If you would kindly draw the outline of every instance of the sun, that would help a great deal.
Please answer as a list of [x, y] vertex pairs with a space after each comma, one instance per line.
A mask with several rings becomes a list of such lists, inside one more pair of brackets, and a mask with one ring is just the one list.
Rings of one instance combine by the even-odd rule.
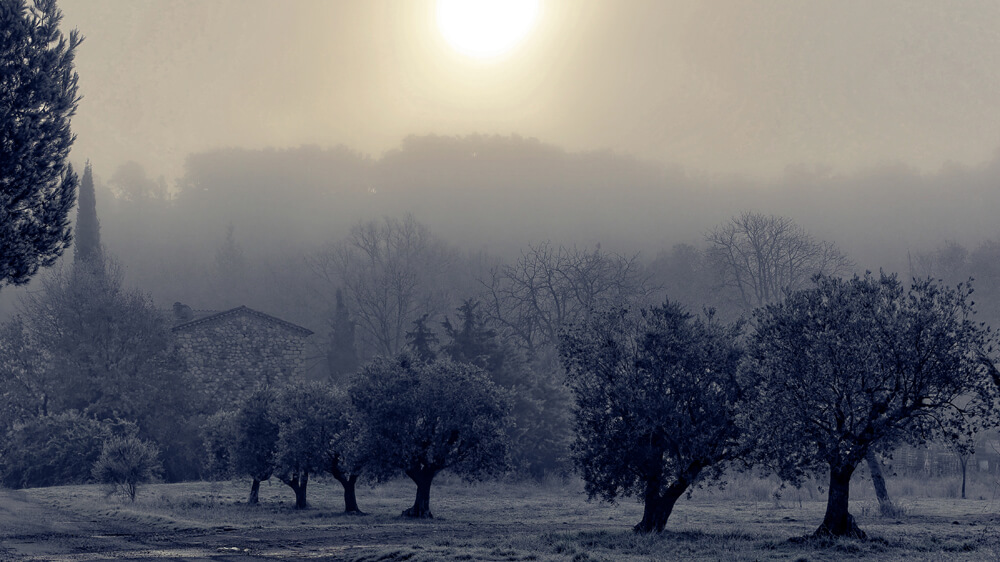
[[436, 13], [438, 27], [445, 41], [456, 51], [468, 57], [478, 59], [490, 59], [499, 57], [510, 51], [530, 33], [536, 22], [539, 11], [539, 0], [437, 0]]

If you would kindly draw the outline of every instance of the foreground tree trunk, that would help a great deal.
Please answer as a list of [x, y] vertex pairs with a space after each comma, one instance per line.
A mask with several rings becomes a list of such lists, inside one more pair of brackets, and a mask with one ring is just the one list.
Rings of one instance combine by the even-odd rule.
[[637, 533], [662, 532], [676, 502], [688, 487], [686, 482], [680, 481], [670, 486], [661, 494], [659, 490], [660, 486], [658, 479], [646, 482], [646, 490], [644, 496], [644, 512], [643, 519], [632, 529]]
[[835, 467], [831, 466], [829, 491], [827, 507], [823, 522], [814, 534], [818, 537], [847, 537], [863, 539], [867, 536], [857, 525], [853, 517], [849, 512], [849, 494], [850, 482], [855, 466], [843, 466]]
[[345, 513], [365, 514], [359, 509], [356, 498], [356, 484], [359, 475], [355, 474], [348, 474], [341, 468], [339, 455], [335, 455], [327, 461], [326, 469], [342, 486], [344, 490]]
[[339, 471], [334, 476], [337, 481], [340, 482], [344, 490], [345, 513], [351, 513], [364, 514], [359, 508], [356, 499], [356, 483], [359, 476], [354, 474], [348, 476]]
[[308, 472], [296, 473], [289, 478], [282, 478], [282, 481], [291, 488], [295, 494], [296, 501], [295, 506], [296, 509], [304, 509], [308, 508], [307, 497], [306, 495], [308, 482]]
[[257, 505], [259, 501], [259, 491], [261, 482], [262, 481], [256, 478], [253, 478], [250, 492], [247, 501], [248, 505]]
[[417, 491], [414, 505], [410, 508], [402, 512], [402, 516], [418, 518], [434, 518], [429, 507], [429, 494], [432, 481], [436, 473], [435, 469], [423, 469], [407, 471], [406, 474], [417, 484]]
[[869, 450], [865, 458], [872, 480], [873, 485], [879, 505], [880, 513], [884, 516], [892, 516], [895, 512], [895, 507], [892, 503], [889, 497], [881, 464], [873, 451]]

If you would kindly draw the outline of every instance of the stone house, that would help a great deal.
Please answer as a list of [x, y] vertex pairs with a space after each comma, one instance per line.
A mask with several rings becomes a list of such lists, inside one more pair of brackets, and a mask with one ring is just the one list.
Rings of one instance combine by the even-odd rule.
[[302, 378], [305, 371], [305, 341], [313, 332], [305, 328], [244, 306], [224, 311], [196, 311], [180, 303], [175, 303], [173, 333], [178, 349], [186, 361], [187, 368], [213, 407], [225, 407], [244, 397], [258, 387], [266, 384], [275, 385]]

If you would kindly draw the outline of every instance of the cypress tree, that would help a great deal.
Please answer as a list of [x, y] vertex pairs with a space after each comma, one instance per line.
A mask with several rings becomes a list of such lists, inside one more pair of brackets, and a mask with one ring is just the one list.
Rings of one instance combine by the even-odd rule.
[[101, 255], [100, 227], [96, 209], [96, 198], [91, 163], [87, 161], [78, 192], [78, 201], [77, 216], [75, 228], [74, 265], [78, 267], [85, 263], [99, 263]]
[[331, 380], [337, 382], [356, 372], [359, 366], [359, 362], [355, 345], [355, 325], [351, 318], [341, 290], [339, 288], [336, 292], [336, 302], [334, 312], [330, 324], [330, 345], [327, 356]]

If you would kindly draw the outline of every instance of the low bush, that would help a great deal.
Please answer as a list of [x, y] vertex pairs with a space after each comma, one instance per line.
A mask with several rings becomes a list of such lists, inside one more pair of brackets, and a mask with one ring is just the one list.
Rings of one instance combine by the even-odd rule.
[[152, 480], [162, 470], [158, 458], [159, 453], [155, 445], [132, 436], [114, 437], [105, 442], [99, 458], [93, 468], [93, 475], [96, 480], [108, 486], [108, 495], [116, 493], [134, 503], [138, 485]]

